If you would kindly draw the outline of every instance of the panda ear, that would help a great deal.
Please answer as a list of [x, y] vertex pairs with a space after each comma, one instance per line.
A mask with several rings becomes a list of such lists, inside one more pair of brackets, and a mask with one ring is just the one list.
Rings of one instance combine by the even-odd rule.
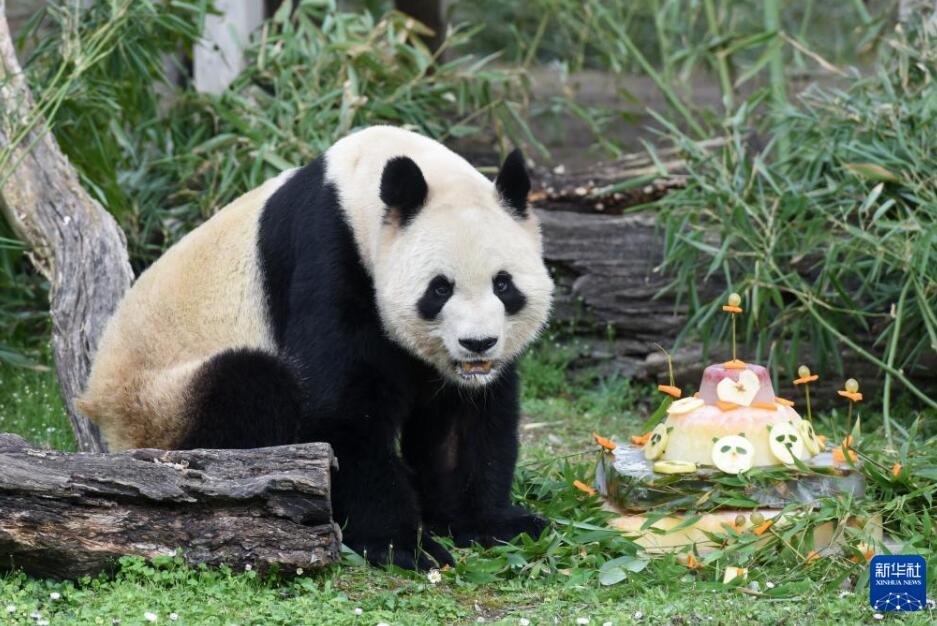
[[389, 160], [384, 167], [380, 185], [380, 198], [387, 207], [397, 213], [400, 225], [405, 226], [417, 215], [424, 204], [428, 193], [427, 184], [419, 167], [411, 158], [403, 156], [399, 156]]
[[496, 188], [503, 201], [516, 217], [524, 220], [528, 215], [527, 197], [531, 188], [530, 179], [526, 168], [524, 156], [519, 149], [514, 149], [506, 158], [497, 176], [495, 183]]

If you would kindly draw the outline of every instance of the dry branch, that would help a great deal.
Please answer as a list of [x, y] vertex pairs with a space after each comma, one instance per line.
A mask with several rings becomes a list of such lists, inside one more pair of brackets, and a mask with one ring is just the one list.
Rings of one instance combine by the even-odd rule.
[[227, 565], [238, 570], [250, 565], [261, 572], [275, 564], [284, 572], [321, 567], [338, 560], [341, 532], [331, 519], [330, 472], [335, 463], [329, 444], [316, 443], [249, 450], [210, 450], [170, 451], [142, 449], [115, 454], [71, 454], [31, 448], [18, 436], [0, 434], [0, 570], [16, 566], [37, 577], [71, 578], [110, 570], [122, 554], [153, 558], [178, 553], [188, 564]]
[[0, 152], [10, 156], [0, 173], [0, 205], [8, 222], [29, 247], [29, 255], [35, 266], [50, 282], [53, 351], [60, 388], [80, 449], [100, 452], [104, 447], [96, 427], [76, 411], [73, 402], [82, 389], [90, 370], [91, 360], [104, 325], [133, 279], [124, 236], [112, 217], [80, 185], [75, 170], [61, 151], [43, 119], [36, 119], [36, 106], [17, 60], [5, 15], [5, 1], [0, 0]]

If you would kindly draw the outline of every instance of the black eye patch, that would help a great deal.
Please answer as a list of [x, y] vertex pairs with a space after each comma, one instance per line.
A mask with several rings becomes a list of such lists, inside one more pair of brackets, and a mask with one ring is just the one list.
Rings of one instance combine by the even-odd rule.
[[451, 298], [454, 288], [454, 283], [442, 275], [438, 275], [431, 280], [422, 296], [417, 303], [417, 310], [421, 318], [428, 321], [435, 319], [445, 304]]
[[500, 271], [493, 279], [493, 290], [495, 294], [504, 304], [506, 313], [510, 315], [514, 315], [522, 310], [526, 304], [526, 297], [517, 287], [514, 283], [511, 275], [505, 271]]

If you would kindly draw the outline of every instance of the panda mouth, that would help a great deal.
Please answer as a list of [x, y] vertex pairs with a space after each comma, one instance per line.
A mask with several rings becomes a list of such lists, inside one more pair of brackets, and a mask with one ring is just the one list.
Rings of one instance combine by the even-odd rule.
[[488, 360], [476, 360], [472, 361], [455, 361], [456, 372], [463, 378], [469, 379], [479, 377], [484, 377], [490, 375], [494, 369], [494, 365], [492, 361]]

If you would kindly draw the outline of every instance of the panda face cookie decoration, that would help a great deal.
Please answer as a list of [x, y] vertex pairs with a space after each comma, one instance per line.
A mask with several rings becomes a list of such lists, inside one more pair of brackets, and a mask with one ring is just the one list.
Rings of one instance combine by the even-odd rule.
[[778, 460], [785, 464], [794, 464], [794, 457], [799, 458], [804, 457], [804, 440], [799, 429], [788, 423], [775, 424], [770, 430], [769, 439], [770, 450]]
[[751, 469], [754, 458], [754, 446], [745, 438], [738, 435], [731, 435], [717, 439], [714, 443], [712, 449], [712, 463], [720, 470], [729, 474], [737, 474]]

